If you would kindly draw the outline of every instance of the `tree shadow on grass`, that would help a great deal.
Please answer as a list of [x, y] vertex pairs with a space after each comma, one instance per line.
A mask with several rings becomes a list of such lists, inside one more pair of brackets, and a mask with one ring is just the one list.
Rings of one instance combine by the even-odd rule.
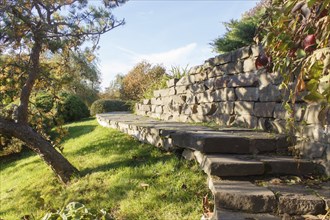
[[172, 156], [168, 155], [162, 155], [164, 156], [150, 158], [144, 157], [139, 157], [137, 156], [132, 158], [128, 158], [124, 160], [114, 162], [105, 164], [92, 168], [86, 168], [80, 171], [80, 174], [83, 176], [97, 172], [106, 172], [115, 169], [128, 167], [135, 168], [147, 165], [150, 166], [159, 162], [161, 162], [165, 163], [170, 160], [171, 160]]
[[[19, 161], [23, 160], [36, 155], [33, 151], [26, 147], [23, 147], [22, 151], [20, 152], [2, 156], [0, 158], [0, 170], [2, 170], [8, 167], [15, 166], [16, 166]], [[31, 163], [36, 163], [39, 161], [34, 160], [32, 161], [23, 165], [33, 164]]]
[[71, 126], [67, 127], [68, 131], [68, 135], [64, 137], [63, 141], [73, 138], [77, 138], [84, 135], [89, 133], [93, 131], [94, 131], [97, 126], [95, 125], [78, 125], [76, 126]]

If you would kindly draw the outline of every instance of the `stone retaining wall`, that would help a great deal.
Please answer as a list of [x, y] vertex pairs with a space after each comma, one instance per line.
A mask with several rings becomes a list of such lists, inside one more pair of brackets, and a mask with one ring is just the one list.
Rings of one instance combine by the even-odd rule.
[[[172, 79], [167, 82], [168, 88], [154, 91], [154, 97], [150, 99], [146, 99], [136, 105], [136, 114], [166, 120], [184, 122], [206, 122], [213, 121], [220, 125], [244, 127], [284, 133], [286, 121], [290, 116], [286, 111], [282, 103], [284, 99], [288, 96], [288, 92], [279, 88], [283, 78], [277, 73], [269, 73], [264, 69], [256, 69], [255, 64], [256, 58], [262, 50], [259, 46], [250, 46], [206, 60], [203, 65], [194, 67], [190, 70], [189, 74], [180, 79]], [[319, 122], [321, 106], [316, 104], [307, 104], [301, 98], [303, 94], [296, 100], [294, 120], [303, 124], [296, 135], [300, 141], [297, 147], [306, 155], [312, 158], [325, 158], [330, 162], [330, 125], [330, 111], [321, 113], [327, 117]]]

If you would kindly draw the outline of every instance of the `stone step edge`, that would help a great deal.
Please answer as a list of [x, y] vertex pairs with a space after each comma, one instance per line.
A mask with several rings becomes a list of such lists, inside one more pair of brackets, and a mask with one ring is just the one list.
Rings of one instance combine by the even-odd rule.
[[[247, 176], [270, 175], [294, 175], [298, 176], [311, 175], [316, 175], [316, 176], [324, 174], [324, 168], [322, 165], [306, 159], [295, 159], [289, 156], [283, 157], [285, 156], [244, 155], [232, 154], [214, 154], [210, 155], [204, 154], [198, 151], [193, 151], [185, 149], [182, 154], [183, 157], [188, 160], [196, 160], [200, 165], [206, 174], [224, 177], [242, 177]], [[242, 171], [241, 167], [247, 168]], [[235, 172], [235, 176], [231, 174]]]
[[310, 191], [302, 186], [290, 186], [270, 185], [266, 187], [257, 186], [248, 181], [230, 181], [222, 180], [209, 176], [208, 179], [208, 185], [214, 197], [214, 210], [222, 209], [241, 212], [256, 213], [267, 213], [273, 215], [281, 215], [285, 214], [292, 215], [300, 215], [313, 214], [311, 215], [325, 214], [327, 205], [330, 203], [330, 197], [325, 197], [321, 196], [327, 193], [328, 188], [322, 191], [320, 189], [318, 192]]
[[[164, 149], [165, 150], [170, 151], [174, 150], [178, 148], [197, 150], [202, 150], [200, 149], [196, 149], [196, 147], [187, 145], [186, 143], [182, 143], [182, 144], [175, 142], [173, 138], [171, 138], [171, 134], [174, 135], [185, 135], [183, 134], [192, 135], [202, 135], [196, 130], [183, 132], [179, 130], [170, 130], [165, 128], [159, 127], [155, 128], [154, 126], [147, 127], [149, 126], [144, 127], [138, 123], [137, 124], [125, 122], [120, 121], [120, 122], [112, 120], [106, 117], [101, 115], [97, 115], [97, 120], [100, 125], [104, 127], [108, 127], [116, 129], [133, 136], [142, 142], [151, 144]], [[256, 149], [249, 149], [243, 154], [248, 154], [253, 153]], [[203, 132], [216, 132], [218, 131], [212, 130], [207, 130]], [[155, 122], [154, 120], [150, 122]]]

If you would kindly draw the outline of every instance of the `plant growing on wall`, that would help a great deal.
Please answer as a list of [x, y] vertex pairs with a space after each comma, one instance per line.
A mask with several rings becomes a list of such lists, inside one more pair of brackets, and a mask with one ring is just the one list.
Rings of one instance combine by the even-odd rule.
[[[330, 0], [273, 0], [271, 6], [267, 8], [262, 25], [260, 27], [259, 38], [265, 46], [267, 56], [270, 57], [273, 63], [273, 71], [279, 71], [282, 75], [284, 80], [280, 88], [287, 90], [288, 94], [286, 102], [286, 109], [294, 115], [294, 104], [298, 95], [304, 94], [303, 100], [309, 103], [320, 103], [323, 107], [323, 113], [329, 109], [330, 97], [330, 76], [329, 72], [330, 68], [330, 43], [329, 39], [330, 35]], [[290, 118], [291, 124], [294, 127], [293, 120], [294, 116]]]

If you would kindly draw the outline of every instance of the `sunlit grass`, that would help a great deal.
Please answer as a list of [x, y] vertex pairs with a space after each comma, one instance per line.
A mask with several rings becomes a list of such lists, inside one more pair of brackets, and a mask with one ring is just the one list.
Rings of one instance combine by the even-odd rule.
[[59, 209], [72, 201], [81, 202], [91, 209], [105, 209], [112, 214], [115, 219], [125, 219], [129, 220], [142, 219], [200, 219], [202, 213], [201, 206], [201, 199], [207, 193], [206, 178], [195, 162], [189, 162], [178, 158], [173, 154], [163, 152], [152, 146], [140, 143], [129, 136], [114, 130], [99, 126], [94, 119], [91, 119], [76, 123], [68, 124], [69, 135], [64, 141], [64, 156], [81, 171], [82, 177], [74, 180], [66, 186], [58, 182], [51, 170], [33, 153], [25, 152], [17, 160], [5, 160], [0, 162], [0, 218], [7, 220], [18, 219], [24, 215], [32, 215], [39, 220], [46, 212]]

